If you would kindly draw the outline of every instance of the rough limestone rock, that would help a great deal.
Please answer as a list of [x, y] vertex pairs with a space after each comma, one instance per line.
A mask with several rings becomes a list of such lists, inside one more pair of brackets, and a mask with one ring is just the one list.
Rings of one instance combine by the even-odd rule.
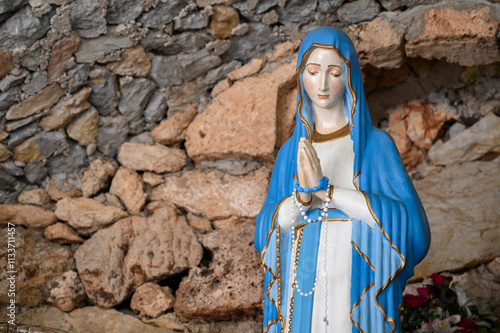
[[47, 192], [43, 189], [31, 189], [33, 190], [28, 190], [24, 191], [20, 194], [18, 198], [18, 202], [22, 204], [26, 204], [42, 206], [48, 204], [51, 200], [51, 199]]
[[64, 94], [64, 90], [58, 84], [54, 84], [48, 86], [35, 95], [29, 98], [23, 102], [18, 104], [13, 105], [9, 110], [5, 116], [7, 120], [13, 120], [25, 118], [32, 115], [40, 113], [45, 110], [53, 106]]
[[156, 318], [173, 307], [176, 298], [173, 296], [172, 291], [169, 287], [162, 287], [155, 283], [149, 282], [137, 288], [134, 293], [131, 300], [131, 309], [142, 317], [147, 317]]
[[147, 195], [145, 192], [145, 186], [139, 174], [132, 170], [121, 167], [116, 173], [111, 183], [110, 193], [119, 197], [123, 202], [128, 211], [133, 215], [139, 215], [146, 203]]
[[48, 68], [48, 83], [50, 84], [59, 78], [70, 65], [72, 57], [78, 48], [80, 44], [80, 38], [76, 33], [72, 33], [69, 38], [65, 38], [55, 43], [52, 50], [50, 57], [50, 62]]
[[175, 148], [169, 148], [159, 144], [154, 145], [139, 143], [126, 142], [121, 147], [118, 154], [118, 161], [124, 166], [130, 169], [138, 171], [150, 171], [158, 173], [173, 172], [179, 171], [186, 163], [186, 157], [183, 150]]
[[500, 230], [497, 226], [500, 213], [500, 179], [499, 175], [500, 157], [495, 160], [488, 162], [466, 162], [460, 165], [453, 165], [414, 182], [425, 209], [431, 227], [432, 239], [431, 247], [427, 256], [415, 269], [415, 278], [425, 277], [434, 272], [459, 270], [486, 262], [500, 255], [500, 244], [497, 240], [500, 236]]
[[239, 16], [237, 10], [231, 7], [220, 5], [215, 5], [213, 8], [214, 15], [213, 13], [210, 24], [210, 30], [214, 38], [227, 38], [231, 36], [231, 32], [239, 23]]
[[78, 272], [85, 286], [86, 291], [92, 302], [102, 307], [111, 307], [120, 303], [130, 296], [134, 287], [149, 282], [159, 281], [198, 265], [202, 257], [202, 248], [192, 230], [188, 225], [184, 217], [176, 215], [174, 209], [158, 209], [150, 218], [134, 216], [121, 220], [109, 228], [99, 231], [77, 249], [75, 256]]
[[33, 205], [12, 205], [8, 204], [6, 205], [0, 205], [0, 225], [6, 225], [10, 222], [16, 225], [22, 225], [35, 230], [40, 230], [58, 221], [53, 211]]
[[234, 176], [215, 171], [205, 171], [197, 170], [189, 171], [178, 177], [167, 177], [164, 183], [154, 188], [150, 197], [150, 201], [167, 201], [185, 209], [195, 214], [202, 215], [210, 219], [220, 219], [234, 215], [248, 217], [254, 217], [258, 214], [266, 196], [271, 170], [265, 167], [244, 176]]
[[0, 69], [0, 79], [2, 78], [9, 72], [14, 68], [14, 64], [12, 60], [11, 56], [9, 52], [5, 50], [1, 50], [3, 51], [0, 51], [0, 64], [1, 62], [2, 66]]
[[403, 64], [404, 60], [403, 35], [405, 27], [395, 21], [391, 21], [385, 17], [378, 17], [372, 21], [361, 23], [362, 30], [353, 30], [346, 29], [346, 31], [354, 42], [358, 55], [361, 67], [368, 65], [379, 68], [398, 68]]
[[90, 104], [87, 100], [92, 89], [88, 87], [82, 89], [69, 98], [68, 99], [62, 98], [57, 104], [53, 106], [49, 114], [40, 121], [39, 126], [46, 131], [58, 129], [63, 127], [70, 123], [72, 119], [90, 107]]
[[164, 179], [162, 175], [159, 175], [155, 173], [146, 171], [146, 172], [143, 173], [143, 182], [153, 187], [158, 185], [164, 182]]
[[75, 54], [78, 63], [91, 63], [98, 60], [111, 53], [117, 51], [121, 49], [129, 48], [133, 45], [133, 41], [126, 37], [118, 37], [112, 34], [106, 34], [108, 35], [101, 36], [97, 38], [87, 39], [83, 39], [81, 43], [79, 48]]
[[56, 243], [63, 244], [69, 244], [82, 243], [84, 240], [80, 237], [76, 231], [66, 224], [60, 222], [51, 225], [45, 228], [43, 235], [49, 240]]
[[338, 9], [338, 15], [345, 21], [351, 24], [372, 20], [374, 18], [379, 14], [380, 10], [380, 5], [376, 1], [372, 0], [356, 0], [354, 1], [348, 2]]
[[476, 160], [488, 154], [496, 154], [500, 153], [500, 118], [491, 112], [470, 128], [457, 134], [445, 143], [437, 144], [432, 147], [429, 152], [429, 158], [431, 162], [437, 165], [443, 165], [448, 166], [457, 163]]
[[95, 138], [97, 137], [99, 120], [99, 113], [94, 107], [90, 107], [87, 111], [85, 111], [74, 119], [66, 128], [68, 136], [75, 140], [82, 146], [86, 146], [94, 142]]
[[389, 119], [388, 132], [393, 138], [404, 163], [407, 169], [412, 169], [417, 165], [424, 160], [436, 137], [444, 122], [456, 116], [456, 112], [447, 105], [429, 106], [424, 100], [418, 99], [399, 106], [389, 111]]
[[20, 144], [16, 146], [12, 149], [12, 157], [16, 160], [25, 163], [34, 163], [42, 161], [44, 157], [37, 142], [37, 138], [34, 136], [27, 139]]
[[89, 167], [83, 174], [81, 187], [83, 196], [88, 197], [95, 195], [105, 188], [107, 187], [110, 178], [113, 177], [116, 172], [117, 168], [115, 164], [109, 161], [102, 159], [97, 159], [92, 161]]
[[135, 46], [131, 48], [124, 51], [121, 55], [120, 61], [114, 62], [109, 64], [108, 67], [110, 70], [116, 74], [124, 76], [129, 75], [140, 77], [146, 77], [149, 73], [151, 66], [151, 64], [147, 56], [145, 50], [139, 46]]
[[236, 82], [232, 86], [215, 97], [212, 103], [199, 115], [195, 119], [188, 128], [186, 132], [186, 148], [189, 156], [197, 162], [205, 159], [250, 156], [269, 158], [274, 151], [276, 140], [276, 121], [277, 114], [276, 110], [277, 100], [282, 90], [291, 88], [295, 83], [295, 61], [278, 66], [272, 73], [265, 73]]
[[64, 198], [58, 201], [55, 212], [56, 216], [61, 220], [66, 221], [81, 234], [85, 235], [89, 235], [102, 228], [118, 220], [127, 216], [128, 214], [119, 208], [105, 205], [99, 201], [88, 198], [81, 197], [79, 198]]
[[261, 310], [261, 294], [263, 286], [262, 268], [260, 258], [253, 246], [254, 225], [248, 224], [233, 228], [210, 233], [203, 238], [203, 245], [213, 253], [213, 258], [208, 268], [195, 268], [191, 270], [189, 276], [183, 279], [176, 293], [176, 300], [174, 308], [177, 314], [182, 317], [191, 319], [204, 318], [211, 320], [223, 320], [246, 314], [251, 315]]
[[160, 124], [151, 131], [151, 136], [156, 143], [168, 145], [174, 144], [182, 141], [185, 137], [185, 131], [189, 125], [194, 119], [197, 114], [198, 105], [197, 103], [190, 106], [185, 112], [176, 114], [170, 118], [162, 121]]
[[39, 39], [46, 34], [50, 27], [50, 18], [53, 14], [53, 11], [50, 12], [40, 17], [35, 16], [30, 6], [24, 6], [23, 8], [8, 16], [10, 16], [0, 27], [0, 48], [21, 48], [23, 47], [28, 48]]
[[[50, 242], [43, 238], [40, 234], [21, 227], [15, 227], [16, 260], [15, 266], [11, 268], [17, 271], [15, 275], [16, 293], [16, 306], [28, 307], [32, 307], [44, 302], [46, 297], [45, 293], [47, 284], [61, 274], [74, 269], [75, 265], [73, 255], [69, 248], [56, 244]], [[8, 268], [0, 270], [0, 287], [4, 290], [8, 290], [9, 278]], [[0, 247], [0, 260], [7, 264], [7, 246]], [[10, 301], [6, 292], [5, 292], [0, 294], [0, 304], [6, 304]], [[1, 244], [7, 244], [8, 233], [4, 230], [0, 236]]]
[[64, 180], [54, 178], [50, 180], [45, 189], [53, 201], [58, 201], [63, 198], [77, 197], [81, 196], [81, 191], [77, 188]]
[[239, 68], [227, 74], [227, 78], [232, 81], [236, 81], [255, 74], [261, 71], [267, 63], [267, 59], [266, 57], [262, 57], [260, 58], [252, 59], [250, 62]]
[[[165, 325], [160, 324], [150, 325], [143, 322], [136, 317], [113, 309], [106, 309], [96, 306], [88, 306], [76, 309], [68, 313], [62, 311], [54, 306], [41, 306], [41, 307], [25, 309], [23, 307], [16, 316], [16, 322], [28, 325], [34, 325], [39, 326], [41, 322], [46, 327], [53, 327], [73, 333], [136, 333], [140, 332], [155, 333], [188, 333], [188, 329], [184, 329], [184, 325], [178, 324], [175, 331]], [[0, 314], [5, 318], [7, 314], [2, 306]], [[234, 330], [233, 332], [250, 332], [249, 330]], [[210, 324], [206, 324], [203, 326], [210, 326]], [[223, 333], [229, 333], [227, 330]], [[206, 330], [202, 332], [210, 332]], [[257, 332], [257, 330], [251, 332]]]
[[463, 66], [469, 66], [492, 63], [500, 60], [500, 51], [496, 35], [499, 25], [499, 20], [495, 16], [494, 11], [491, 7], [478, 5], [473, 7], [460, 9], [450, 8], [425, 8], [416, 13], [405, 37], [407, 41], [404, 48], [408, 57], [421, 57], [427, 59], [439, 59], [444, 58], [449, 62], [457, 63]]
[[77, 307], [79, 303], [86, 299], [86, 295], [84, 287], [78, 275], [75, 271], [67, 271], [50, 282], [47, 287], [49, 291], [49, 296], [46, 301], [50, 303], [63, 311], [69, 312]]

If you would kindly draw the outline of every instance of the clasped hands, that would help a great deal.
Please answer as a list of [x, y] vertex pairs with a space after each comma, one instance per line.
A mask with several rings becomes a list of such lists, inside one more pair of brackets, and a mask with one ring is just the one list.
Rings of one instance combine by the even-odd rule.
[[[323, 178], [323, 174], [317, 152], [310, 142], [305, 137], [301, 137], [298, 145], [297, 162], [297, 173], [299, 185], [304, 188], [311, 188], [320, 185], [320, 179]], [[322, 190], [309, 193], [299, 192], [300, 199], [304, 202], [310, 202], [312, 194], [322, 200], [324, 200], [326, 196], [326, 191]]]

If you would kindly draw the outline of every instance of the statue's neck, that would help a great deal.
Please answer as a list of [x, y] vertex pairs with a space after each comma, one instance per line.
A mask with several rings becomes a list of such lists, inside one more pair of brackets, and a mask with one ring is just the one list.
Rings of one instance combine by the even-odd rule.
[[348, 122], [348, 120], [344, 112], [344, 106], [343, 101], [339, 101], [339, 103], [329, 108], [323, 108], [313, 104], [314, 114], [314, 119], [316, 129], [318, 133], [326, 134], [334, 132], [344, 127]]

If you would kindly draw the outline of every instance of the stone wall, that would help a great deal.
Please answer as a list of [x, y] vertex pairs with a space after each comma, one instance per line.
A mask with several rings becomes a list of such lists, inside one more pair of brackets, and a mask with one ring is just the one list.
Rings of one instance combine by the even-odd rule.
[[[344, 29], [354, 41], [364, 73], [365, 88], [374, 124], [392, 135], [422, 199], [431, 225], [433, 239], [429, 255], [415, 270], [415, 280], [443, 271], [460, 272], [491, 262], [465, 274], [481, 277], [492, 291], [498, 290], [499, 232], [500, 75], [499, 30], [500, 7], [499, 1], [327, 0], [311, 1], [289, 0], [132, 0], [13, 0], [0, 3], [0, 204], [1, 244], [7, 244], [6, 223], [16, 223], [18, 321], [77, 332], [144, 332], [256, 332], [260, 331], [262, 275], [260, 257], [253, 248], [253, 221], [264, 200], [276, 151], [290, 135], [295, 121], [296, 85], [294, 73], [297, 49], [304, 35], [317, 26], [332, 25]], [[0, 271], [0, 290], [7, 290], [6, 270]], [[7, 247], [0, 247], [0, 261], [7, 263]], [[0, 304], [10, 301], [5, 293], [0, 294]], [[468, 279], [472, 294], [479, 290]]]

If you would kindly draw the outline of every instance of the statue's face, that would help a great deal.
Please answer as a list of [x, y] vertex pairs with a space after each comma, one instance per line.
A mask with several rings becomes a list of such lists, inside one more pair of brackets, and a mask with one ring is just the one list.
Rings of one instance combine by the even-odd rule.
[[305, 91], [314, 104], [319, 107], [329, 109], [335, 107], [338, 103], [342, 103], [345, 90], [344, 66], [342, 61], [334, 50], [322, 48], [316, 48], [311, 54], [308, 59], [303, 74], [303, 82]]

